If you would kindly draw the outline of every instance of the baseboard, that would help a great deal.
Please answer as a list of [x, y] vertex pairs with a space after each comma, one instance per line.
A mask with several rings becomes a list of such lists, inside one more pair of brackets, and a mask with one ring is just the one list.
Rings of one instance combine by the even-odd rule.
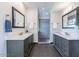
[[50, 44], [55, 44], [52, 42], [50, 42]]
[[38, 42], [33, 42], [33, 44], [38, 44]]
[[33, 42], [33, 44], [55, 44], [52, 42]]

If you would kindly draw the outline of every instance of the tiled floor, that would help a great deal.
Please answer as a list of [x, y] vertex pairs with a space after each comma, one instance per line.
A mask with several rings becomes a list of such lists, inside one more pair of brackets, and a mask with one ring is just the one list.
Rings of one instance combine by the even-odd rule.
[[54, 47], [54, 45], [52, 44], [36, 44], [31, 53], [30, 57], [61, 57], [61, 56]]

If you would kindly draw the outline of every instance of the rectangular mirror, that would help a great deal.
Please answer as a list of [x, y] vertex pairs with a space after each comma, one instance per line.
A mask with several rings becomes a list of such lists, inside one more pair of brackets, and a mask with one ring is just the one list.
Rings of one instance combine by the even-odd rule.
[[68, 29], [66, 28], [72, 29], [77, 25], [79, 24], [79, 7], [78, 7], [74, 9], [68, 13], [62, 16], [62, 28], [64, 29]]
[[74, 28], [75, 27], [76, 19], [76, 11], [74, 11], [64, 16], [63, 17], [63, 28]]
[[25, 16], [15, 8], [13, 6], [12, 8], [12, 27], [15, 28], [24, 28], [25, 26]]

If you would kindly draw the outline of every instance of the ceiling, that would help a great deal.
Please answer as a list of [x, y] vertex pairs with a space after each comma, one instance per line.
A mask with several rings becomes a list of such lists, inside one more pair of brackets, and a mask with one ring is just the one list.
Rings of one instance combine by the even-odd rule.
[[55, 4], [51, 2], [31, 2], [27, 3], [29, 2], [25, 2], [23, 3], [27, 6], [25, 7], [47, 7], [48, 8], [52, 6], [53, 5]]
[[72, 3], [69, 2], [24, 2], [24, 4], [26, 7], [27, 8], [34, 8], [32, 7], [41, 8], [46, 8], [53, 9], [55, 11], [59, 11], [65, 8], [70, 4]]

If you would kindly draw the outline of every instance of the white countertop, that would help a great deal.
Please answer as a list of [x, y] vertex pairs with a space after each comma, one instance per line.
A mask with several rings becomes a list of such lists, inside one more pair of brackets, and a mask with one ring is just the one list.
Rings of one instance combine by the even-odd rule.
[[11, 33], [9, 34], [5, 37], [7, 41], [8, 40], [23, 40], [27, 38], [33, 34], [31, 33], [24, 33], [21, 35], [13, 33], [14, 34]]
[[77, 33], [73, 35], [69, 34], [69, 35], [64, 34], [66, 33], [57, 32], [55, 32], [53, 33], [59, 36], [68, 40], [79, 40], [79, 33]]

